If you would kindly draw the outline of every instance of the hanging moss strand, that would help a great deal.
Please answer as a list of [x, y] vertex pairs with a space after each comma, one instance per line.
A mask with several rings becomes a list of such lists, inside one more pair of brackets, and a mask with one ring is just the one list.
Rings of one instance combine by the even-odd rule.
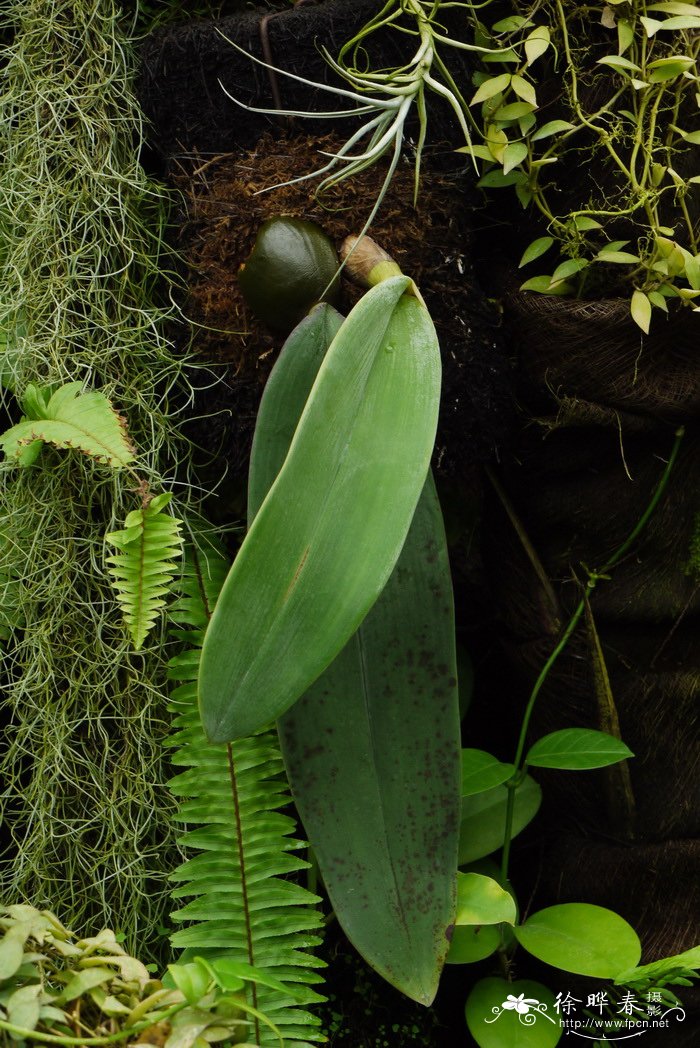
[[[7, 829], [0, 861], [0, 897], [52, 909], [71, 925], [98, 928], [106, 924], [125, 934], [127, 948], [154, 958], [168, 907], [166, 877], [175, 864], [160, 744], [168, 725], [162, 627], [155, 629], [138, 655], [127, 638], [105, 568], [105, 533], [120, 527], [128, 511], [140, 505], [132, 474], [99, 465], [76, 452], [44, 449], [36, 465], [26, 470], [0, 463], [0, 639], [4, 646], [0, 755], [0, 819]], [[164, 241], [169, 199], [138, 164], [143, 122], [133, 94], [134, 52], [115, 0], [0, 0], [0, 20], [7, 40], [0, 131], [4, 161], [0, 175], [0, 348], [3, 404], [9, 420], [18, 418], [17, 399], [28, 386], [78, 381], [105, 392], [123, 417], [139, 454], [137, 470], [154, 491], [174, 490], [179, 516], [193, 510], [196, 499], [182, 470], [188, 454], [178, 432], [178, 407], [187, 401], [187, 374], [164, 333], [175, 312], [168, 289], [168, 260]]]

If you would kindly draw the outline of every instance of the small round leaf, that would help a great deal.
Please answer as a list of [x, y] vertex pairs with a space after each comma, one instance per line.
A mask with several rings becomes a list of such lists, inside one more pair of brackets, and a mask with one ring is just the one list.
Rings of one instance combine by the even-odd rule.
[[457, 873], [457, 909], [455, 921], [456, 925], [495, 925], [501, 923], [515, 924], [516, 916], [516, 909], [513, 897], [492, 878], [478, 873], [461, 873]]
[[636, 932], [624, 919], [614, 912], [600, 906], [582, 903], [571, 903], [552, 906], [533, 914], [523, 925], [515, 928], [516, 938], [526, 950], [545, 963], [567, 972], [602, 979], [613, 979], [621, 972], [638, 964], [641, 954], [641, 946]]
[[484, 926], [466, 926], [455, 926], [446, 961], [447, 964], [474, 963], [491, 956], [498, 948], [500, 944], [500, 934], [497, 926], [488, 925]]
[[531, 980], [507, 981], [494, 977], [481, 980], [475, 984], [467, 1000], [465, 1012], [469, 1030], [479, 1048], [555, 1048], [563, 1033], [561, 1020], [556, 1010], [554, 994], [544, 986]]

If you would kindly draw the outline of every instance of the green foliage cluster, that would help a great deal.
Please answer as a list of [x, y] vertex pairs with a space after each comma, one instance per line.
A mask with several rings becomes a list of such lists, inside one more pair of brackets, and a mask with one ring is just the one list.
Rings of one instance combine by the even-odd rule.
[[[476, 749], [463, 751], [459, 820], [457, 687], [451, 598], [444, 534], [428, 472], [439, 398], [439, 353], [431, 320], [411, 280], [393, 274], [370, 291], [345, 321], [318, 310], [294, 332], [295, 354], [283, 353], [256, 435], [248, 536], [225, 584], [225, 558], [195, 534], [171, 613], [180, 652], [172, 658], [159, 615], [174, 581], [182, 527], [166, 510], [179, 483], [188, 531], [196, 512], [174, 400], [187, 393], [187, 373], [163, 334], [173, 308], [162, 305], [166, 200], [134, 159], [142, 125], [131, 90], [134, 61], [113, 0], [81, 0], [73, 6], [0, 0], [0, 10], [15, 32], [7, 58], [4, 139], [7, 164], [0, 177], [4, 407], [15, 422], [1, 438], [0, 635], [7, 649], [4, 710], [10, 724], [0, 761], [7, 783], [0, 812], [12, 827], [12, 846], [0, 871], [5, 894], [62, 907], [72, 920], [117, 921], [121, 932], [78, 941], [50, 913], [16, 905], [0, 923], [0, 1027], [14, 1040], [46, 1039], [43, 1029], [58, 1029], [58, 1044], [100, 1044], [164, 1033], [166, 1048], [196, 1048], [210, 1042], [308, 1047], [325, 1039], [306, 1007], [317, 1002], [318, 900], [292, 880], [307, 864], [297, 856], [280, 747], [268, 724], [279, 716], [287, 769], [338, 916], [361, 951], [391, 981], [423, 1004], [432, 1001], [454, 923], [448, 963], [468, 963], [494, 955], [507, 972], [518, 947], [556, 969], [658, 991], [688, 983], [700, 966], [697, 950], [641, 969], [638, 936], [621, 917], [600, 907], [572, 904], [549, 907], [521, 920], [508, 879], [511, 840], [537, 812], [541, 795], [531, 768], [598, 769], [632, 756], [620, 740], [597, 730], [559, 730], [526, 747], [529, 722], [542, 684], [583, 616], [591, 592], [630, 548], [661, 498], [682, 432], [651, 503], [625, 543], [595, 572], [529, 696], [512, 765]], [[506, 180], [534, 161], [523, 140], [538, 123], [530, 67], [554, 45], [552, 27], [521, 20], [493, 32], [525, 35], [497, 47], [479, 22], [476, 43], [449, 40], [439, 27], [439, 0], [389, 0], [376, 19], [343, 49], [338, 62], [367, 121], [326, 168], [330, 179], [346, 177], [394, 147], [388, 180], [398, 162], [408, 113], [416, 105], [421, 121], [415, 177], [426, 135], [426, 91], [443, 96], [460, 120], [470, 151]], [[487, 978], [475, 985], [465, 1006], [472, 1035], [485, 1048], [512, 1044], [511, 1020], [553, 996], [538, 984]], [[634, 33], [619, 30], [616, 61], [602, 64], [631, 82], [641, 101], [631, 120], [640, 127], [646, 104], [681, 78], [695, 83], [694, 56], [641, 54], [630, 72]], [[197, 852], [174, 871], [177, 931], [171, 941], [186, 953], [161, 984], [119, 945], [122, 938], [158, 953], [168, 873], [178, 850]], [[361, 73], [356, 63], [367, 35], [406, 16], [419, 45], [415, 60], [398, 71]], [[654, 239], [658, 287], [635, 286], [631, 313], [643, 329], [663, 287], [681, 275], [694, 289], [694, 255]], [[468, 103], [439, 55], [443, 46], [462, 47], [515, 70], [482, 74]], [[180, 806], [164, 803], [162, 756], [166, 679], [173, 680], [174, 763], [185, 768], [169, 785]], [[694, 17], [657, 4], [665, 20], [638, 19], [649, 39]], [[444, 640], [439, 662], [419, 613], [425, 604]], [[537, 202], [536, 175], [512, 180], [524, 204]], [[537, 1044], [554, 1046], [563, 1032], [551, 1017]], [[645, 139], [636, 149], [653, 175], [655, 143]], [[472, 142], [477, 104], [485, 118], [484, 145]], [[371, 760], [370, 792], [360, 797], [361, 760]], [[435, 724], [406, 713], [411, 710], [443, 711]], [[485, 1029], [484, 1018], [502, 1008], [504, 1026]], [[117, 621], [112, 585], [117, 591], [129, 636]], [[558, 287], [589, 264], [548, 278]], [[533, 141], [574, 134], [569, 124]], [[541, 240], [529, 249], [532, 261], [551, 247]], [[351, 149], [367, 135], [370, 143], [360, 158]], [[576, 234], [604, 229], [587, 218]], [[449, 808], [436, 842], [437, 811]], [[671, 174], [681, 212], [686, 197]], [[105, 539], [120, 551], [105, 557]]]
[[[524, 208], [537, 208], [546, 223], [546, 233], [529, 246], [520, 265], [537, 260], [556, 244], [564, 258], [551, 272], [527, 279], [522, 289], [550, 295], [580, 295], [623, 290], [629, 295], [632, 319], [647, 333], [654, 308], [668, 313], [668, 303], [692, 305], [700, 294], [700, 231], [695, 210], [700, 175], [693, 154], [700, 135], [692, 123], [699, 87], [700, 9], [692, 3], [673, 0], [611, 0], [584, 7], [562, 0], [528, 3], [504, 17], [502, 6], [457, 0], [389, 0], [335, 56], [325, 54], [332, 68], [346, 80], [350, 89], [314, 85], [355, 105], [335, 112], [336, 117], [362, 117], [365, 121], [319, 171], [319, 191], [392, 154], [385, 180], [363, 231], [372, 221], [401, 157], [409, 115], [416, 114], [420, 128], [415, 149], [415, 195], [418, 191], [421, 159], [428, 131], [427, 96], [438, 96], [452, 109], [467, 143], [462, 148], [477, 167], [478, 185], [488, 190], [512, 187]], [[577, 162], [582, 154], [595, 169], [592, 196], [560, 212], [557, 164]], [[416, 40], [416, 51], [400, 68], [373, 68], [371, 51], [372, 35], [389, 27]], [[472, 51], [477, 68], [471, 85], [457, 81], [444, 60], [449, 50]], [[447, 34], [440, 13], [450, 8], [463, 13], [463, 32]], [[541, 81], [558, 84], [557, 97], [541, 99]], [[553, 103], [561, 116], [541, 119]], [[493, 5], [500, 16], [491, 24], [488, 9]], [[598, 31], [607, 37], [603, 46], [594, 41]]]
[[[114, 925], [147, 956], [162, 949], [156, 931], [167, 910], [166, 872], [172, 865], [173, 837], [164, 800], [161, 741], [166, 731], [166, 654], [160, 629], [138, 654], [114, 614], [114, 597], [105, 563], [105, 539], [140, 501], [143, 480], [155, 492], [186, 480], [188, 451], [177, 431], [187, 394], [186, 364], [174, 352], [164, 332], [175, 313], [168, 294], [168, 260], [163, 240], [169, 199], [145, 174], [137, 159], [144, 129], [132, 88], [136, 57], [114, 0], [82, 0], [74, 4], [0, 0], [0, 17], [8, 30], [0, 127], [4, 163], [0, 172], [0, 316], [3, 404], [11, 422], [19, 401], [25, 416], [12, 436], [36, 461], [21, 469], [11, 453], [0, 465], [0, 625], [4, 642], [2, 716], [7, 727], [0, 750], [1, 816], [11, 841], [0, 862], [2, 896], [49, 906], [73, 922]], [[122, 468], [103, 465], [74, 429], [79, 414], [90, 430], [90, 414], [108, 399], [125, 419], [139, 456]], [[186, 482], [178, 490], [183, 509], [195, 507], [197, 495]], [[66, 433], [66, 411], [74, 427]]]
[[90, 938], [80, 939], [62, 925], [54, 914], [25, 905], [15, 905], [2, 912], [0, 923], [3, 933], [0, 943], [0, 1037], [3, 1043], [23, 1043], [49, 1031], [55, 1035], [63, 1034], [77, 1044], [79, 1035], [106, 1043], [118, 1024], [130, 1025], [149, 1010], [147, 1000], [155, 988], [151, 974], [141, 962], [127, 954], [112, 932], [106, 930]]
[[[413, 538], [429, 488], [419, 498], [408, 537], [399, 550], [395, 577], [374, 591], [385, 565], [374, 544], [355, 580], [358, 602], [370, 600], [358, 632], [319, 678], [324, 644], [337, 641], [340, 620], [323, 603], [343, 585], [327, 568], [319, 579], [305, 568], [315, 544], [332, 540], [336, 567], [358, 544], [350, 505], [372, 508], [364, 470], [372, 455], [353, 430], [364, 411], [372, 411], [377, 441], [392, 418], [380, 383], [355, 407], [356, 391], [342, 381], [336, 389], [335, 353], [350, 357], [363, 343], [392, 358], [396, 345], [410, 345], [403, 331], [393, 333], [389, 319], [408, 288], [393, 275], [368, 292], [342, 324], [329, 306], [321, 305], [290, 335], [272, 375], [258, 417], [251, 467], [248, 534], [203, 637], [209, 675], [198, 672], [203, 721], [215, 738], [242, 736], [235, 717], [270, 718], [277, 714], [285, 759], [297, 804], [338, 917], [352, 942], [378, 971], [414, 999], [430, 1004], [445, 955], [431, 948], [435, 899], [444, 878], [457, 881], [456, 910], [441, 912], [437, 924], [444, 944], [446, 926], [455, 925], [447, 962], [470, 963], [495, 955], [506, 972], [518, 948], [559, 970], [613, 981], [638, 964], [642, 949], [635, 931], [618, 915], [597, 905], [571, 904], [549, 907], [520, 920], [508, 878], [511, 841], [537, 813], [542, 793], [529, 772], [540, 767], [578, 771], [609, 766], [633, 756], [621, 739], [595, 729], [562, 729], [526, 745], [531, 716], [542, 685], [573, 634], [592, 593], [635, 542], [662, 497], [684, 433], [679, 429], [668, 463], [649, 504], [628, 537], [599, 570], [589, 571], [584, 593], [541, 672], [526, 705], [513, 764], [474, 749], [462, 752], [462, 805], [457, 854], [437, 846], [454, 835], [444, 827], [437, 831], [436, 814], [446, 800], [424, 810], [416, 794], [429, 803], [422, 776], [430, 775], [449, 785], [450, 743], [459, 737], [445, 710], [438, 712], [434, 680], [421, 678], [414, 658], [421, 645], [434, 649], [426, 626], [413, 638], [411, 612], [437, 591], [440, 603], [452, 602], [437, 578], [419, 576], [423, 544], [436, 563], [441, 521], [430, 517], [419, 542]], [[472, 1036], [484, 1047], [509, 1044], [510, 1025], [484, 1031], [483, 1021], [513, 988], [507, 980], [476, 983], [466, 1004]], [[290, 661], [275, 664], [276, 679], [266, 684], [263, 704], [249, 683], [270, 635]], [[280, 521], [268, 532], [255, 526], [285, 492], [284, 506], [296, 497], [300, 508], [288, 516], [287, 535], [280, 541]], [[302, 653], [307, 661], [317, 659], [307, 676], [317, 678], [310, 686], [300, 677], [295, 645], [311, 622], [318, 644]], [[422, 881], [421, 855], [431, 847], [436, 859], [430, 882], [431, 908], [415, 886]], [[332, 386], [334, 430], [330, 434], [313, 412]], [[250, 575], [259, 585], [260, 627], [243, 622], [244, 609], [253, 605]], [[386, 734], [382, 718], [396, 695], [403, 707]], [[287, 469], [298, 478], [312, 474], [315, 484], [300, 483], [288, 494], [283, 483]], [[564, 1028], [550, 1016], [544, 1044], [556, 1045]], [[421, 762], [404, 762], [401, 747], [405, 739], [423, 755]], [[337, 505], [332, 487], [343, 468], [350, 468]], [[426, 699], [437, 722], [425, 727], [418, 712]], [[378, 938], [391, 945], [392, 962], [385, 962]], [[382, 813], [382, 834], [374, 836], [375, 807]], [[237, 631], [237, 649], [230, 653], [225, 638]], [[430, 340], [427, 331], [414, 324], [420, 345]], [[374, 908], [380, 900], [379, 910], [394, 916], [386, 927]], [[212, 776], [201, 772], [190, 780], [195, 788]], [[554, 1000], [546, 987], [538, 987], [539, 1001]], [[402, 354], [397, 365], [410, 374], [411, 361]], [[405, 652], [411, 671], [404, 681], [401, 670]], [[411, 854], [401, 852], [403, 836], [411, 842]], [[439, 755], [430, 750], [444, 732]], [[399, 523], [391, 518], [384, 541]], [[203, 915], [215, 918], [207, 900]], [[269, 675], [271, 650], [262, 667]], [[397, 459], [395, 475], [402, 476], [402, 461]], [[374, 692], [375, 673], [384, 686]], [[293, 605], [295, 590], [305, 598]], [[405, 392], [398, 403], [413, 403]]]
[[[700, 83], [700, 9], [691, 3], [641, 0], [614, 0], [585, 7], [561, 0], [532, 5], [487, 27], [484, 10], [474, 17], [474, 41], [490, 49], [474, 79], [476, 90], [467, 103], [480, 116], [481, 143], [466, 148], [484, 164], [479, 185], [489, 189], [513, 187], [523, 207], [535, 206], [545, 220], [548, 235], [537, 238], [526, 250], [520, 265], [532, 264], [558, 245], [563, 259], [552, 272], [529, 278], [522, 289], [551, 295], [588, 294], [631, 285], [631, 314], [638, 326], [648, 333], [653, 308], [667, 312], [671, 301], [692, 304], [700, 294], [700, 229], [696, 215], [700, 170], [694, 157], [700, 138], [693, 122]], [[597, 173], [589, 198], [576, 201], [562, 214], [557, 169], [584, 156]], [[552, 67], [560, 73], [564, 96], [554, 102], [561, 117], [549, 120], [539, 81], [552, 76]]]
[[[462, 751], [462, 788], [463, 800], [457, 914], [448, 963], [474, 963], [493, 955], [499, 957], [501, 970], [511, 974], [518, 947], [553, 969], [606, 981], [603, 997], [611, 1028], [623, 1028], [625, 1000], [633, 996], [622, 991], [654, 992], [667, 1009], [676, 1010], [681, 1006], [667, 985], [690, 985], [700, 969], [700, 947], [650, 966], [638, 967], [642, 948], [634, 929], [619, 915], [603, 907], [576, 903], [553, 905], [520, 919], [509, 877], [511, 841], [535, 816], [542, 795], [527, 771], [539, 768], [579, 771], [610, 766], [633, 756], [620, 738], [594, 729], [561, 729], [526, 745], [529, 723], [542, 685], [571, 638], [593, 591], [636, 541], [662, 497], [684, 436], [681, 429], [651, 501], [628, 537], [600, 570], [590, 572], [585, 592], [538, 677], [526, 705], [513, 764], [505, 763], [480, 750]], [[537, 1048], [554, 1048], [564, 1033], [563, 1014], [548, 987], [528, 980], [513, 981], [512, 974], [508, 978], [490, 976], [473, 984], [466, 1002], [466, 1021], [479, 1048], [508, 1048], [518, 1038], [518, 1024], [537, 1027], [530, 1036]]]
[[[26, 905], [14, 905], [0, 912], [0, 1037], [0, 1044], [20, 1047], [37, 1042], [80, 1047], [128, 1043], [144, 1047], [163, 1044], [164, 1048], [203, 1048], [212, 1043], [236, 1044], [244, 1048], [259, 1048], [251, 1039], [251, 1011], [242, 992], [247, 984], [266, 977], [249, 966], [223, 962], [171, 965], [163, 981], [154, 977], [143, 963], [126, 952], [113, 932], [107, 928], [92, 937], [80, 938], [63, 926], [53, 913]], [[265, 1016], [256, 1014], [255, 1021], [274, 1029]], [[281, 1036], [273, 1042], [282, 1045]]]
[[[452, 832], [435, 824], [440, 804], [424, 809], [427, 773], [449, 786], [450, 744], [458, 737], [445, 710], [439, 712], [431, 678], [422, 679], [415, 664], [405, 681], [400, 672], [404, 651], [414, 657], [417, 644], [431, 645], [425, 625], [416, 644], [411, 633], [410, 607], [423, 605], [440, 581], [411, 590], [407, 579], [419, 575], [421, 541], [414, 549], [410, 535], [399, 554], [394, 585], [389, 581], [353, 639], [302, 697], [296, 662], [277, 664], [276, 691], [294, 700], [279, 724], [287, 768], [301, 815], [337, 915], [352, 942], [376, 969], [406, 994], [430, 1004], [445, 955], [431, 950], [433, 904], [444, 878], [457, 882], [456, 908], [439, 916], [438, 925], [444, 943], [446, 926], [454, 926], [447, 963], [473, 963], [494, 955], [503, 971], [511, 972], [515, 953], [521, 949], [554, 969], [619, 983], [640, 963], [641, 945], [633, 928], [615, 912], [588, 904], [554, 905], [521, 919], [509, 880], [510, 842], [537, 813], [542, 793], [529, 771], [540, 768], [579, 771], [608, 767], [634, 756], [618, 737], [592, 728], [557, 730], [527, 745], [530, 720], [543, 683], [573, 635], [594, 590], [635, 543], [662, 497], [684, 436], [679, 429], [666, 467], [647, 507], [630, 534], [600, 569], [589, 571], [583, 595], [537, 679], [525, 709], [514, 761], [507, 764], [478, 749], [462, 752], [462, 806], [457, 855], [440, 847]], [[313, 576], [302, 577], [310, 543], [332, 530], [339, 563], [357, 541], [348, 509], [332, 513], [333, 529], [325, 520], [310, 526], [304, 513], [290, 516], [289, 529], [298, 528], [302, 558], [280, 556], [279, 523], [269, 535], [254, 528], [260, 514], [278, 498], [285, 469], [315, 462], [316, 444], [309, 451], [299, 435], [323, 392], [338, 346], [347, 351], [349, 330], [358, 341], [375, 342], [390, 354], [407, 340], [384, 334], [371, 307], [379, 298], [372, 289], [342, 325], [323, 304], [291, 334], [278, 361], [259, 413], [251, 470], [248, 544], [260, 558], [254, 576], [262, 582], [260, 600], [271, 605], [270, 629], [280, 650], [291, 651], [295, 633], [313, 622], [315, 632], [332, 636], [339, 624], [318, 613], [326, 592]], [[215, 711], [217, 734], [227, 721], [232, 701], [240, 701], [240, 689], [226, 690], [232, 659], [242, 680], [259, 659], [260, 632], [241, 625], [237, 632], [238, 650], [231, 656], [224, 643], [243, 618], [235, 602], [239, 588], [246, 593], [248, 561], [238, 574], [235, 565], [225, 582], [219, 608], [207, 626], [203, 647], [220, 684], [215, 688], [199, 674], [204, 725]], [[364, 506], [364, 446], [347, 437], [355, 423], [352, 412], [344, 430], [338, 423], [355, 394], [341, 386], [334, 395], [337, 448], [320, 424], [313, 424], [314, 441], [327, 440], [329, 459], [315, 489], [299, 485], [297, 497], [306, 511], [333, 504], [326, 489], [339, 474], [338, 463], [354, 465], [345, 496]], [[508, 1048], [513, 1041], [512, 1016], [497, 1028], [484, 1025], [495, 1012], [517, 1011], [516, 982], [489, 978], [473, 985], [465, 1011], [472, 1035], [482, 1048]], [[564, 1031], [558, 1014], [545, 1013], [555, 1000], [548, 988], [529, 982], [530, 1003], [541, 1004], [548, 1025], [541, 1025], [536, 1044], [554, 1047]], [[426, 897], [415, 889], [424, 874], [420, 857], [432, 846], [436, 861]], [[309, 589], [288, 625], [286, 602], [294, 586]], [[359, 585], [371, 592], [382, 565], [369, 559]], [[426, 546], [437, 560], [439, 516], [428, 521]], [[382, 716], [397, 695], [402, 711], [385, 734]], [[408, 738], [423, 760], [404, 764], [400, 746]], [[384, 422], [382, 389], [371, 405], [380, 433]], [[434, 722], [426, 728], [420, 720], [420, 706], [428, 699]], [[202, 767], [188, 782], [196, 789], [213, 776]], [[405, 820], [397, 811], [392, 782], [399, 782], [399, 801], [410, 813]], [[383, 815], [381, 842], [373, 836], [376, 805]], [[391, 944], [392, 963], [386, 963], [375, 939]], [[204, 908], [188, 914], [216, 918], [208, 899]], [[386, 927], [374, 909], [379, 899], [381, 910], [393, 916]], [[265, 704], [252, 712], [263, 719], [274, 714]], [[403, 835], [412, 843], [410, 855], [400, 852]], [[415, 529], [422, 513], [420, 498], [411, 527]], [[355, 643], [359, 652], [360, 672], [354, 673]], [[439, 755], [430, 749], [443, 732]], [[385, 685], [375, 694], [375, 673]], [[195, 676], [197, 670], [190, 659], [185, 668]], [[357, 749], [349, 737], [353, 732], [361, 740]], [[358, 895], [360, 910], [347, 901]], [[365, 739], [363, 715], [371, 726]], [[319, 817], [319, 804], [332, 814]], [[385, 281], [390, 292], [398, 278]], [[387, 312], [397, 309], [389, 297]]]

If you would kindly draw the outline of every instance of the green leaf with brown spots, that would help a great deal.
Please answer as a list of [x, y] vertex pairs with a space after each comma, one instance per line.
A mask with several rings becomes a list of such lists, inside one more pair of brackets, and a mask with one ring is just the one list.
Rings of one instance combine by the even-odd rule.
[[[348, 937], [369, 964], [402, 992], [426, 1005], [432, 1001], [449, 945], [448, 933], [454, 919], [460, 780], [460, 740], [452, 591], [442, 518], [432, 476], [427, 477], [403, 550], [384, 590], [358, 630], [332, 664], [278, 724], [283, 753], [294, 797], [336, 914]], [[258, 418], [251, 465], [248, 512], [251, 522], [281, 465], [328, 343], [322, 332], [334, 315], [326, 305], [305, 321], [302, 340], [295, 331], [284, 349], [267, 386]]]

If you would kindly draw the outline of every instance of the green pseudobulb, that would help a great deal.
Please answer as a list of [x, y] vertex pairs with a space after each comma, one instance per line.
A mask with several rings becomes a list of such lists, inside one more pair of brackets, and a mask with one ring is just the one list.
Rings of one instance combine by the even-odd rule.
[[274, 330], [288, 333], [318, 301], [336, 302], [338, 290], [338, 258], [332, 243], [319, 226], [312, 222], [288, 216], [270, 218], [261, 225], [251, 254], [238, 273], [239, 284], [247, 305], [256, 316]]

